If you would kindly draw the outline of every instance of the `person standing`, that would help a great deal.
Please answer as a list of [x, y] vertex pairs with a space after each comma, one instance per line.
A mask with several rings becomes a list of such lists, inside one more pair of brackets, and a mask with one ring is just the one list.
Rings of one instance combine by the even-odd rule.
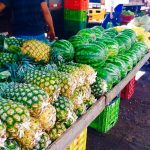
[[107, 27], [108, 22], [112, 22], [113, 26], [118, 26], [116, 25], [120, 24], [120, 17], [122, 12], [123, 6], [123, 4], [117, 4], [119, 3], [117, 0], [117, 2], [114, 0], [105, 0], [105, 4], [104, 8], [105, 8], [107, 13], [104, 20], [102, 24], [102, 27], [106, 29]]
[[27, 39], [27, 40], [31, 39], [44, 40], [45, 38], [45, 30], [44, 28], [46, 23], [48, 25], [49, 29], [48, 33], [47, 34], [49, 38], [50, 36], [50, 40], [54, 40], [55, 38], [55, 33], [53, 25], [53, 21], [50, 13], [49, 10], [46, 0], [0, 0], [0, 11], [1, 13], [4, 9], [9, 8], [12, 10], [12, 14], [11, 32], [13, 36], [20, 38]]

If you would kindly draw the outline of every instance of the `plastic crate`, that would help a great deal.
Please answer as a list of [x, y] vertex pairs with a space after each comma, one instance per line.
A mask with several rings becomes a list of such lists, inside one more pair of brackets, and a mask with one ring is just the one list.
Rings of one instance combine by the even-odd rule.
[[64, 36], [65, 38], [69, 38], [69, 37], [74, 35], [77, 34], [78, 31], [82, 29], [86, 28], [87, 22], [73, 21], [64, 20]]
[[79, 10], [88, 10], [88, 0], [64, 0], [64, 7], [65, 9], [68, 8], [66, 9]]
[[126, 16], [122, 14], [121, 15], [120, 17], [121, 21], [121, 25], [126, 25], [132, 20], [136, 17], [134, 16]]
[[87, 128], [85, 129], [84, 130], [73, 142], [67, 149], [68, 150], [86, 150], [86, 146], [87, 134]]
[[87, 11], [83, 11], [75, 10], [64, 9], [64, 18], [65, 20], [78, 21], [87, 21]]
[[90, 125], [91, 128], [93, 128], [102, 133], [106, 133], [107, 132], [117, 123], [119, 114], [120, 98], [121, 97], [118, 97], [116, 98], [108, 105], [106, 107], [103, 111]]
[[135, 77], [134, 77], [122, 91], [121, 94], [121, 99], [128, 100], [130, 100], [133, 95], [135, 91], [136, 82]]

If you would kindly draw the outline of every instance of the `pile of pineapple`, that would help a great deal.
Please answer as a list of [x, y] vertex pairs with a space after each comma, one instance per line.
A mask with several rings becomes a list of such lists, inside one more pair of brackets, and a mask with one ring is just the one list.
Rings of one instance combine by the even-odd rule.
[[[32, 40], [25, 41], [21, 39], [12, 38], [0, 36], [0, 149], [29, 150], [43, 150], [47, 148], [49, 144], [58, 138], [81, 116], [96, 102], [95, 93], [103, 93], [100, 84], [102, 83], [96, 77], [96, 73], [92, 67], [84, 64], [78, 64], [71, 62], [63, 64], [53, 67], [51, 60], [51, 47], [43, 42]], [[30, 64], [25, 58], [29, 58]], [[11, 75], [7, 75], [9, 71]]]

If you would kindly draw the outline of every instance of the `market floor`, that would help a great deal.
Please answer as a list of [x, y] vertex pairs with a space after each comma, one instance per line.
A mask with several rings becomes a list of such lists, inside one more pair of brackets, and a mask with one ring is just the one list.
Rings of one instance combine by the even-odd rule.
[[106, 134], [101, 134], [96, 131], [96, 130], [89, 128], [88, 131], [87, 146], [87, 150], [150, 150], [150, 64], [147, 66], [145, 66], [141, 69], [142, 73], [146, 72], [145, 73], [137, 82], [136, 87], [136, 91], [131, 101], [121, 101], [119, 120], [115, 127]]

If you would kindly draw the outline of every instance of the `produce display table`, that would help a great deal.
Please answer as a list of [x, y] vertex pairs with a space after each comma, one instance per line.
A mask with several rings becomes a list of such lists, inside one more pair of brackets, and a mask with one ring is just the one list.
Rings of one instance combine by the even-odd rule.
[[136, 74], [140, 69], [146, 62], [150, 57], [150, 53], [149, 53], [145, 55], [145, 56], [133, 69], [126, 77], [109, 92], [104, 96], [101, 97], [87, 112], [72, 125], [62, 136], [50, 145], [47, 149], [48, 150], [65, 150], [69, 144], [71, 144], [74, 139], [87, 127], [88, 127], [91, 122], [104, 110], [105, 106], [113, 100], [121, 91], [128, 83]]

